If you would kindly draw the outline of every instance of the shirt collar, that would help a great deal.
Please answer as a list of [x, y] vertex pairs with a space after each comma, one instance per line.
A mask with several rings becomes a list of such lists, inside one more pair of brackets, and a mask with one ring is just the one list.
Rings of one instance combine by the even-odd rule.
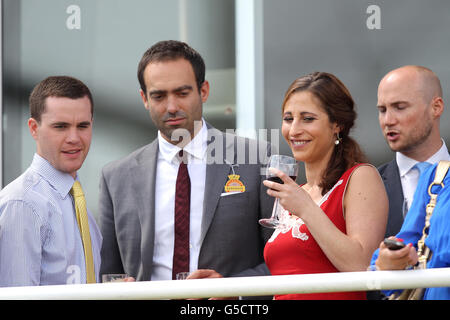
[[62, 172], [56, 169], [45, 159], [36, 153], [35, 152], [32, 163], [30, 167], [33, 170], [41, 176], [60, 194], [62, 198], [66, 197], [72, 187], [75, 180], [70, 174]]
[[399, 152], [397, 152], [396, 155], [396, 160], [398, 165], [400, 176], [402, 177], [406, 175], [418, 161], [414, 160], [415, 159], [410, 158]]
[[[400, 176], [406, 175], [418, 162], [418, 161], [408, 157], [399, 152], [396, 152], [396, 160], [399, 168]], [[438, 151], [425, 161], [431, 164], [435, 164], [442, 160], [450, 160], [450, 156], [444, 140], [441, 139], [443, 143], [441, 147]]]
[[450, 160], [450, 156], [444, 140], [442, 139], [441, 139], [443, 143], [440, 149], [433, 155], [428, 159], [425, 161], [435, 165], [437, 163], [441, 160]]
[[[187, 145], [183, 149], [189, 154], [188, 162], [197, 161], [203, 161], [206, 154], [207, 146], [207, 129], [205, 120], [202, 117], [202, 125], [201, 129]], [[158, 136], [159, 150], [160, 156], [169, 162], [174, 162], [178, 163], [179, 161], [176, 157], [181, 148], [177, 146], [172, 144], [162, 137], [160, 131], [158, 131]]]

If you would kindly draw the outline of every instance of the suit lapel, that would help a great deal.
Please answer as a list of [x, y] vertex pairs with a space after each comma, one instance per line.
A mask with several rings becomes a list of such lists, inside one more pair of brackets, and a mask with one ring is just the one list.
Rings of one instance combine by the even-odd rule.
[[389, 201], [389, 213], [386, 234], [386, 236], [391, 236], [396, 234], [401, 227], [403, 223], [403, 213], [404, 197], [400, 177], [398, 166], [395, 157], [386, 167], [382, 175]]
[[134, 194], [132, 196], [135, 202], [137, 212], [139, 217], [141, 232], [141, 243], [138, 245], [146, 250], [141, 252], [142, 268], [142, 275], [139, 279], [150, 279], [152, 270], [152, 264], [154, 244], [154, 233], [155, 227], [154, 223], [155, 217], [154, 213], [155, 207], [155, 184], [158, 149], [158, 140], [156, 139], [137, 156], [136, 161], [136, 166], [132, 167], [130, 171]]
[[234, 144], [232, 139], [226, 139], [226, 135], [218, 130], [211, 127], [207, 124], [208, 128], [208, 144], [206, 174], [203, 210], [203, 216], [201, 228], [201, 243], [202, 243], [214, 217], [215, 211], [222, 192], [224, 192], [224, 187], [227, 181], [227, 177], [231, 169], [230, 164], [234, 163], [235, 159], [234, 154], [232, 157], [232, 161], [227, 160], [228, 164], [223, 160], [227, 154], [227, 149], [229, 154], [232, 150]]
[[403, 197], [404, 199], [401, 183], [399, 170], [395, 159], [388, 164], [382, 176], [382, 177], [385, 182], [388, 195], [392, 195], [392, 198], [397, 200], [397, 202], [401, 202], [401, 206], [403, 203]]

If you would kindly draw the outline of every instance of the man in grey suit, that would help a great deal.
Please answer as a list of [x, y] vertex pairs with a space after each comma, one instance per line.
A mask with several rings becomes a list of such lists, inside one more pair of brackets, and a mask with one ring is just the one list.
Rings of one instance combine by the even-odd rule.
[[[168, 280], [174, 278], [173, 269], [177, 233], [174, 214], [179, 201], [176, 194], [178, 174], [183, 162], [187, 163], [190, 185], [189, 247], [187, 271], [195, 272], [190, 276], [196, 278], [208, 277], [269, 275], [263, 259], [263, 247], [273, 231], [259, 226], [258, 219], [270, 216], [273, 203], [262, 184], [261, 161], [255, 159], [255, 154], [262, 154], [264, 160], [271, 151], [269, 145], [223, 133], [209, 125], [202, 117], [202, 104], [207, 100], [209, 93], [209, 83], [205, 79], [205, 67], [202, 57], [185, 43], [177, 41], [160, 41], [145, 52], [138, 67], [138, 75], [142, 100], [152, 119], [159, 130], [157, 139], [127, 156], [106, 166], [103, 170], [100, 184], [99, 223], [103, 238], [101, 273], [125, 273], [139, 280]], [[243, 149], [249, 151], [243, 156], [238, 151]]]
[[381, 81], [378, 88], [378, 98], [379, 122], [384, 136], [390, 148], [396, 152], [394, 160], [382, 165], [378, 169], [383, 179], [389, 199], [389, 212], [386, 237], [396, 235], [400, 230], [403, 223], [404, 217], [412, 203], [414, 194], [420, 174], [418, 163], [423, 162], [434, 164], [442, 160], [450, 160], [448, 150], [445, 143], [440, 134], [440, 117], [444, 109], [444, 104], [440, 80], [430, 69], [419, 66], [404, 66], [388, 73]]

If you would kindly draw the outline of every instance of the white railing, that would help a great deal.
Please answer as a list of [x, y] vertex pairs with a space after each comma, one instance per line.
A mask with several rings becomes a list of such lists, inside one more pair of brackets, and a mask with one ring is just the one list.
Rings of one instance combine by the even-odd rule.
[[28, 287], [16, 287], [0, 288], [0, 299], [18, 299], [63, 300], [67, 299], [88, 300], [113, 299], [117, 300], [130, 299], [174, 299], [220, 297], [245, 296], [264, 296], [277, 294], [352, 291], [401, 289], [425, 287], [450, 287], [450, 268], [401, 271], [383, 271], [349, 272], [318, 274], [228, 278], [188, 280], [180, 281], [147, 281], [128, 283], [116, 283], [42, 286]]

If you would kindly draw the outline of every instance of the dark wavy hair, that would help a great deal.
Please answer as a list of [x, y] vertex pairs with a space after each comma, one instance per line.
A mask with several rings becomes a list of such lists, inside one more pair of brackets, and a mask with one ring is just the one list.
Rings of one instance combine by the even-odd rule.
[[356, 141], [349, 136], [350, 131], [354, 125], [357, 115], [355, 111], [355, 103], [348, 89], [337, 77], [332, 74], [323, 72], [315, 72], [296, 79], [290, 86], [285, 94], [282, 106], [283, 112], [288, 99], [295, 93], [305, 91], [312, 93], [321, 103], [322, 108], [327, 114], [331, 123], [336, 123], [340, 130], [339, 134], [341, 139], [339, 144], [335, 146], [334, 150], [322, 178], [320, 185], [323, 195], [331, 189], [346, 170], [358, 163], [362, 163], [367, 162], [367, 158]]

